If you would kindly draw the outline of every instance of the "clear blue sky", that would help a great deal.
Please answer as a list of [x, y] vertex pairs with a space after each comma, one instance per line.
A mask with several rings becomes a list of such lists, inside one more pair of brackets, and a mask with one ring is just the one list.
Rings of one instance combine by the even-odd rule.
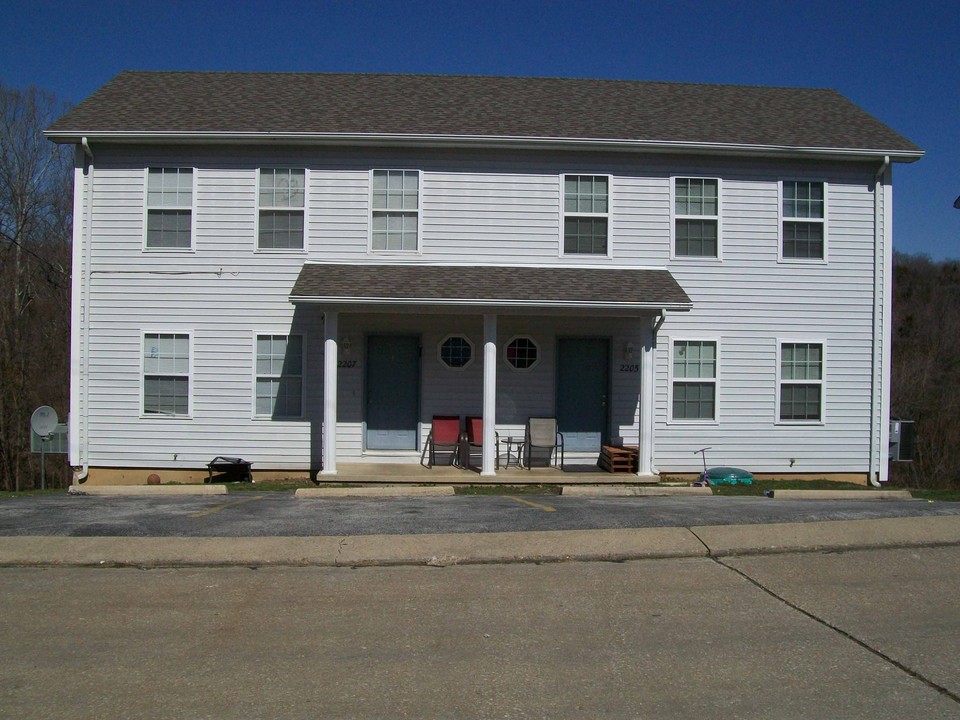
[[512, 75], [628, 79], [834, 88], [922, 147], [928, 156], [913, 165], [895, 165], [895, 246], [903, 252], [926, 253], [935, 259], [960, 258], [960, 211], [952, 206], [960, 191], [960, 2], [922, 0], [725, 2], [592, 0], [585, 2], [537, 2], [530, 0], [383, 0], [280, 2], [274, 0], [63, 2], [39, 0], [0, 0], [0, 81], [11, 87], [37, 86], [77, 103], [122, 70], [318, 71]]

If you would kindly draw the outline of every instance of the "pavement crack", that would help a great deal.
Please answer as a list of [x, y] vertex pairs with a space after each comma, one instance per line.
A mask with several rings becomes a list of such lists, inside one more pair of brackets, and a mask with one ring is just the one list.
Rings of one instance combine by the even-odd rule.
[[960, 696], [926, 677], [888, 655], [866, 643], [847, 631], [806, 610], [770, 589], [743, 571], [724, 562], [720, 558], [710, 557], [714, 562], [740, 576], [759, 589], [793, 610], [851, 641], [874, 655], [960, 705]]
[[686, 529], [702, 544], [706, 551], [708, 557], [713, 557], [712, 553], [709, 546], [707, 544], [695, 531], [692, 527], [687, 527]]
[[337, 554], [334, 560], [334, 564], [336, 567], [340, 567], [340, 558], [344, 547], [347, 541], [348, 537], [341, 537], [338, 542]]

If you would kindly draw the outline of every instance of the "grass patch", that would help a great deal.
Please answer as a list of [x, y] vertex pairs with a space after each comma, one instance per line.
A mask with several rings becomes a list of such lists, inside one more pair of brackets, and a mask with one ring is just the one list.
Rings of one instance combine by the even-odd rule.
[[960, 488], [948, 489], [925, 489], [907, 488], [914, 498], [940, 502], [960, 502]]
[[292, 492], [298, 489], [305, 488], [314, 488], [318, 486], [312, 481], [308, 479], [288, 479], [286, 480], [273, 480], [252, 482], [227, 482], [223, 483], [226, 487], [228, 492], [247, 492], [251, 491], [262, 492]]
[[838, 482], [826, 480], [754, 480], [753, 485], [726, 485], [710, 486], [715, 495], [728, 496], [762, 496], [766, 490], [860, 490], [867, 492], [872, 488], [865, 485], [845, 482]]
[[10, 491], [0, 491], [0, 499], [13, 499], [21, 497], [44, 495], [59, 495], [68, 493], [66, 488], [49, 488], [47, 489], [37, 489], [23, 490], [18, 492]]
[[454, 486], [455, 495], [559, 495], [562, 488], [558, 485], [531, 484], [513, 485], [502, 485], [492, 484], [490, 485], [480, 485]]

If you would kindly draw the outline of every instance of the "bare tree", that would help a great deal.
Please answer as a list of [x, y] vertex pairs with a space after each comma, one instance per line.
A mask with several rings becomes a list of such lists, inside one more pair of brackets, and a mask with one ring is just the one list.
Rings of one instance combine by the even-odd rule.
[[893, 415], [914, 420], [917, 432], [916, 455], [913, 463], [893, 463], [893, 477], [900, 482], [917, 487], [947, 487], [960, 485], [960, 344], [960, 262], [933, 263], [928, 257], [898, 254], [895, 258], [892, 387], [891, 409]]
[[30, 451], [29, 418], [34, 407], [47, 403], [65, 414], [68, 402], [69, 362], [69, 272], [72, 207], [72, 175], [69, 149], [54, 146], [41, 133], [63, 112], [64, 106], [48, 93], [32, 87], [22, 91], [0, 85], [0, 488], [9, 489], [32, 486], [37, 475]]

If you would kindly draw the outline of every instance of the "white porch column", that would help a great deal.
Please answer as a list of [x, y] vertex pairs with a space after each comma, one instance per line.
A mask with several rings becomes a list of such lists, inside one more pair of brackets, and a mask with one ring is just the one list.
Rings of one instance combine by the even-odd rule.
[[495, 427], [496, 415], [496, 370], [497, 348], [497, 316], [493, 314], [484, 314], [484, 321], [483, 392], [483, 439], [481, 476], [496, 476], [496, 457], [497, 453]]
[[324, 312], [324, 359], [323, 392], [322, 463], [321, 475], [337, 475], [336, 459], [337, 381], [338, 349], [338, 312]]
[[655, 338], [652, 320], [648, 319], [641, 324], [642, 331], [640, 410], [638, 476], [651, 475], [653, 471], [654, 433], [654, 426]]

